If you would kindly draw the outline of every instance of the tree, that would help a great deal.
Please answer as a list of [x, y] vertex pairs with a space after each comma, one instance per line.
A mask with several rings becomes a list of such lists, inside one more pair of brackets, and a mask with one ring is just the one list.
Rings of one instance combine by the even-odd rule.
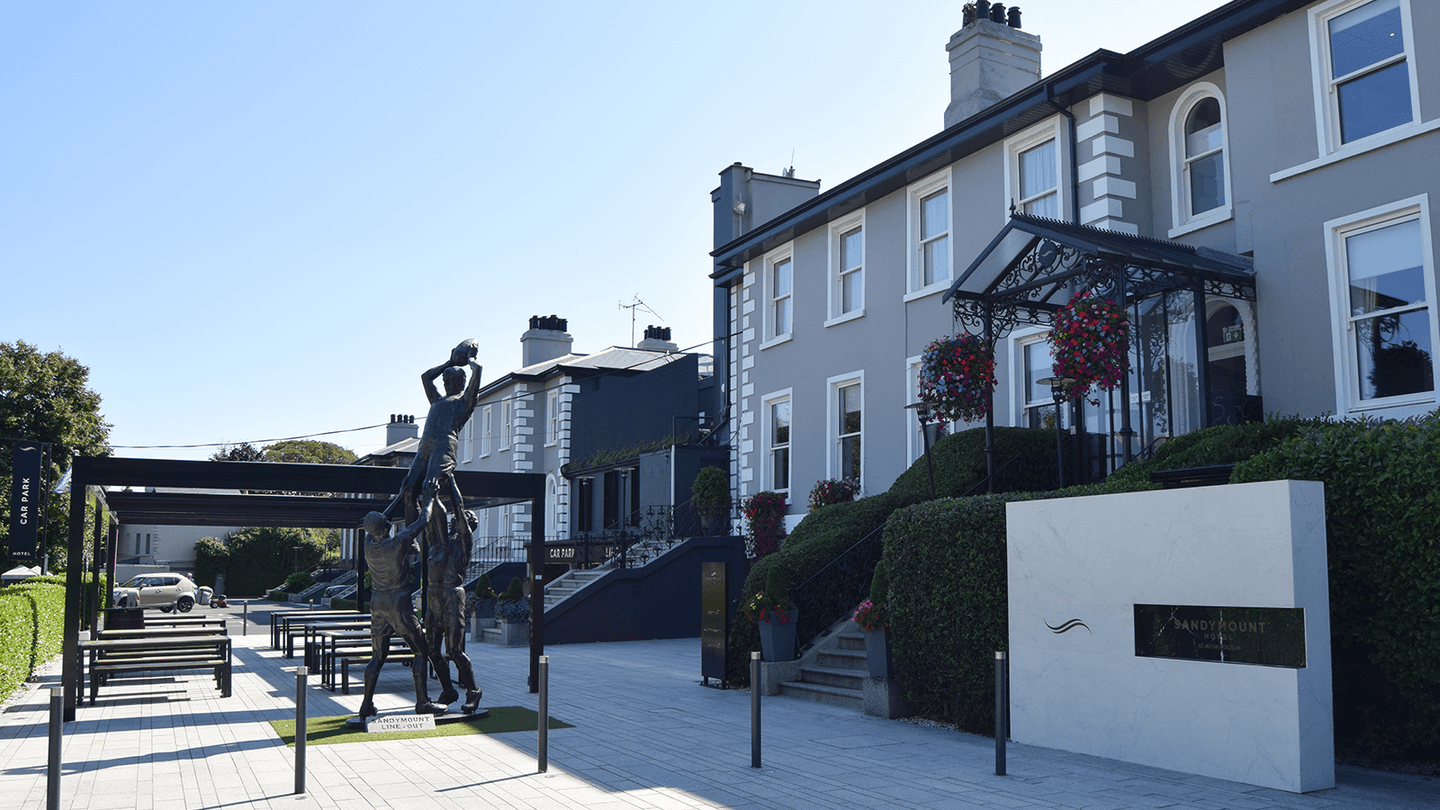
[[285, 440], [265, 447], [262, 452], [263, 460], [269, 462], [335, 464], [351, 464], [358, 458], [353, 451], [329, 442], [309, 440]]
[[[52, 488], [69, 468], [73, 455], [106, 456], [112, 452], [108, 442], [110, 424], [101, 417], [101, 396], [87, 387], [89, 368], [58, 351], [43, 353], [35, 346], [21, 340], [14, 343], [0, 343], [0, 437], [50, 443], [49, 484]], [[51, 568], [63, 568], [68, 536], [69, 496], [55, 495], [50, 499], [46, 549], [51, 555]], [[0, 513], [7, 517], [0, 521], [0, 559], [8, 559], [9, 504], [13, 443], [0, 441]]]
[[236, 445], [225, 445], [211, 455], [209, 460], [214, 461], [265, 461], [264, 452], [247, 442]]
[[222, 541], [214, 538], [205, 538], [196, 545], [197, 558], [196, 569], [197, 581], [212, 582], [216, 574], [225, 574], [227, 594], [257, 597], [282, 583], [295, 570], [308, 571], [320, 564], [326, 555], [326, 549], [334, 530], [257, 527], [238, 529]]

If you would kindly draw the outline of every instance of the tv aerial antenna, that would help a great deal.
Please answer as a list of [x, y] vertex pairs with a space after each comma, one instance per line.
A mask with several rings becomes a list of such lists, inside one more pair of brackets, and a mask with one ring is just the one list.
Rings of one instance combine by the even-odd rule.
[[664, 318], [642, 301], [637, 292], [633, 297], [632, 301], [628, 303], [622, 301], [617, 303], [619, 309], [629, 309], [632, 321], [631, 332], [631, 346], [635, 346], [635, 331], [636, 311], [642, 309], [664, 322]]

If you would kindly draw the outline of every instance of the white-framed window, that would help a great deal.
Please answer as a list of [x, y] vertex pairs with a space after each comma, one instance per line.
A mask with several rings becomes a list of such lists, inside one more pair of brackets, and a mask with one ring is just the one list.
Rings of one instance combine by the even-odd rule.
[[1047, 331], [1042, 330], [1023, 335], [1015, 340], [1015, 348], [1020, 357], [1019, 401], [1022, 411], [1018, 424], [1022, 427], [1054, 429], [1058, 417], [1052, 387], [1039, 381], [1054, 376], [1053, 361]]
[[492, 406], [483, 406], [482, 413], [482, 419], [480, 443], [480, 456], [483, 457], [487, 456], [491, 453], [493, 445], [493, 415]]
[[764, 476], [764, 488], [778, 492], [790, 492], [791, 468], [792, 389], [786, 389], [762, 396], [766, 452]]
[[1228, 143], [1224, 95], [1217, 85], [1202, 81], [1190, 87], [1181, 95], [1172, 109], [1169, 128], [1170, 132], [1173, 228], [1170, 237], [1231, 218], [1230, 172], [1228, 166]]
[[1420, 405], [1426, 411], [1434, 404], [1434, 358], [1438, 349], [1435, 298], [1435, 269], [1427, 195], [1420, 196], [1327, 222], [1327, 250], [1334, 306], [1337, 407], [1343, 414]]
[[1011, 205], [1019, 212], [1052, 219], [1063, 219], [1067, 213], [1067, 203], [1061, 191], [1065, 159], [1060, 150], [1060, 119], [1053, 118], [1005, 141], [1007, 164], [1006, 183], [1006, 216]]
[[830, 279], [829, 307], [830, 317], [826, 322], [827, 327], [864, 315], [864, 275], [865, 253], [864, 210], [832, 223], [829, 229]]
[[948, 288], [952, 274], [952, 249], [950, 235], [953, 227], [950, 188], [950, 170], [948, 168], [912, 186], [908, 190], [910, 247], [907, 278], [907, 290], [913, 294], [920, 295]]
[[761, 262], [763, 277], [761, 287], [764, 304], [764, 339], [762, 347], [790, 339], [794, 330], [793, 261], [793, 246], [788, 245], [767, 255]]
[[467, 420], [461, 430], [459, 440], [462, 462], [469, 462], [473, 456], [473, 450], [472, 446], [473, 438], [473, 426], [474, 420], [473, 417]]
[[[903, 410], [907, 440], [907, 464], [913, 464], [923, 458], [926, 448], [927, 434], [929, 445], [932, 449], [940, 439], [954, 428], [953, 423], [928, 422], [922, 432], [916, 409], [907, 409]], [[904, 400], [909, 406], [919, 402], [919, 374], [921, 355], [906, 358], [906, 367]]]
[[1409, 0], [1333, 0], [1310, 9], [1309, 14], [1317, 115], [1317, 131], [1322, 155], [1340, 150], [1345, 146], [1419, 120], [1419, 103]]
[[560, 427], [560, 406], [559, 391], [552, 389], [547, 394], [546, 400], [547, 404], [547, 435], [546, 446], [552, 446], [558, 443]]
[[509, 450], [511, 446], [513, 433], [513, 424], [514, 404], [512, 400], [507, 397], [502, 404], [501, 433], [499, 443], [499, 449], [502, 451]]
[[828, 477], [861, 480], [863, 490], [864, 449], [863, 445], [864, 423], [864, 404], [863, 371], [829, 378], [827, 382], [829, 389], [827, 400], [830, 441], [828, 451]]

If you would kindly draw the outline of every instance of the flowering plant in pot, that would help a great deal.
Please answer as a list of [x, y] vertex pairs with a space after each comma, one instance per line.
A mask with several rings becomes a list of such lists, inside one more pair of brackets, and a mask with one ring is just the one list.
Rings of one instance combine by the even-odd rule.
[[889, 589], [888, 570], [882, 561], [876, 568], [872, 577], [870, 596], [857, 607], [852, 618], [865, 634], [867, 662], [870, 677], [887, 678], [892, 676], [893, 657], [887, 633], [888, 617], [885, 602]]
[[531, 615], [531, 609], [529, 603], [524, 599], [523, 588], [520, 577], [514, 577], [505, 591], [498, 600], [495, 607], [495, 613], [503, 622], [510, 623], [528, 622]]
[[918, 374], [918, 396], [943, 421], [978, 421], [989, 412], [991, 396], [996, 384], [993, 349], [980, 338], [969, 335], [956, 335], [937, 339], [929, 344], [922, 353]]
[[778, 550], [785, 535], [784, 518], [787, 504], [784, 494], [768, 491], [763, 491], [749, 497], [742, 504], [742, 513], [747, 522], [747, 555], [753, 560], [761, 558]]
[[770, 571], [763, 591], [756, 596], [747, 607], [747, 615], [752, 616], [758, 622], [763, 658], [766, 662], [794, 661], [796, 649], [796, 629], [798, 614], [789, 596], [789, 585], [785, 572], [777, 566]]
[[[1076, 295], [1056, 312], [1054, 326], [1047, 339], [1051, 346], [1055, 376], [1075, 380], [1065, 388], [1065, 395], [1070, 398], [1086, 396], [1094, 388], [1107, 391], [1117, 387], [1129, 370], [1129, 318], [1124, 307], [1091, 291], [1085, 291]], [[1091, 399], [1092, 404], [1098, 404], [1098, 399]]]
[[692, 485], [692, 504], [697, 514], [702, 520], [704, 533], [709, 536], [728, 511], [731, 503], [728, 476], [724, 470], [716, 467], [704, 467], [698, 473]]
[[823, 479], [816, 482], [809, 495], [809, 509], [813, 511], [824, 506], [833, 504], [853, 501], [860, 491], [860, 483], [857, 479]]

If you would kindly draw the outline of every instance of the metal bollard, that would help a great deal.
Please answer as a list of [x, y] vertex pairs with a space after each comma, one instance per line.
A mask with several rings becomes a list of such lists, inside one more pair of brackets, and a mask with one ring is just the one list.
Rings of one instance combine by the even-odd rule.
[[752, 651], [750, 671], [751, 685], [752, 768], [761, 768], [761, 695], [762, 687], [760, 673], [761, 653]]
[[538, 724], [538, 748], [537, 752], [538, 772], [545, 773], [548, 769], [548, 675], [549, 655], [542, 655], [538, 657], [539, 671]]
[[995, 772], [997, 776], [1006, 776], [1006, 732], [1008, 708], [1007, 690], [1005, 681], [1006, 661], [1006, 653], [997, 650], [995, 662]]
[[305, 766], [307, 731], [306, 704], [307, 679], [308, 669], [304, 665], [296, 669], [296, 709], [295, 732], [295, 795], [306, 793], [305, 782]]
[[59, 810], [62, 761], [61, 756], [63, 701], [63, 688], [52, 688], [50, 698], [49, 741], [49, 750], [47, 784], [47, 810]]
[[248, 599], [243, 603], [242, 618], [242, 636], [248, 634]]

